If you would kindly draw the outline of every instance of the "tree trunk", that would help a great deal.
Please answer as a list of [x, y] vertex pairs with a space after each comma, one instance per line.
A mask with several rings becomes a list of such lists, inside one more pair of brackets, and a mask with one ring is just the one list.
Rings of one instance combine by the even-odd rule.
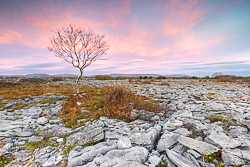
[[79, 79], [82, 77], [83, 71], [84, 70], [80, 69], [80, 74], [77, 79], [76, 82], [77, 96], [79, 95]]

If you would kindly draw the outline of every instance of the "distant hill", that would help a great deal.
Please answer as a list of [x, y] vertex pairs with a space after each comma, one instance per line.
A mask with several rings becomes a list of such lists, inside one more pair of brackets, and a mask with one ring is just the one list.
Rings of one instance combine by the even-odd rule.
[[[60, 74], [52, 75], [44, 74], [40, 73], [42, 74], [37, 73], [39, 74], [35, 74], [19, 75], [0, 75], [0, 76], [7, 77], [25, 77], [30, 78], [31, 76], [31, 78], [35, 77], [39, 78], [48, 77], [78, 77], [78, 75], [70, 74]], [[148, 76], [156, 77], [161, 75], [159, 74], [105, 74], [108, 75], [112, 77], [117, 77], [121, 76], [126, 77], [134, 77], [146, 76], [150, 77]], [[187, 76], [189, 75], [176, 74], [173, 74], [169, 75], [163, 75], [161, 76], [172, 77], [182, 77]], [[97, 75], [91, 75], [93, 76], [89, 76], [89, 77], [93, 77]], [[83, 76], [86, 77], [88, 76]]]
[[24, 75], [24, 77], [39, 77], [37, 78], [46, 77], [52, 77], [50, 75], [46, 74], [26, 74], [28, 75]]
[[0, 75], [1, 76], [5, 78], [6, 77], [22, 77], [31, 78], [38, 77], [36, 78], [51, 77], [76, 77], [79, 75], [69, 74], [58, 74], [54, 75], [42, 74], [29, 74], [25, 75]]
[[54, 75], [52, 76], [61, 77], [78, 77], [78, 75], [70, 74], [56, 74], [58, 75]]
[[116, 77], [120, 76], [127, 77], [136, 77], [145, 76], [149, 76], [156, 77], [160, 75], [158, 74], [108, 74], [112, 77]]
[[163, 75], [166, 77], [185, 77], [185, 76], [189, 77], [191, 76], [179, 74], [172, 74], [170, 75]]

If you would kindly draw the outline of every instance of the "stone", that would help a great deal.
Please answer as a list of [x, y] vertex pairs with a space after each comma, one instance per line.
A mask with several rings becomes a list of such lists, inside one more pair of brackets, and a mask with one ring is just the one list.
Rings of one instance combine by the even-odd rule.
[[67, 146], [70, 145], [74, 144], [76, 141], [79, 145], [83, 145], [90, 142], [97, 142], [102, 140], [103, 138], [104, 140], [104, 135], [102, 127], [95, 127], [91, 129], [87, 129], [77, 133], [75, 133], [71, 135], [67, 138], [66, 144]]
[[192, 133], [191, 132], [184, 128], [179, 128], [174, 131], [173, 132], [187, 137], [188, 136]]
[[231, 139], [224, 133], [213, 133], [211, 134], [204, 139], [207, 142], [214, 145], [218, 145], [223, 148], [235, 148], [241, 145], [241, 142], [237, 141], [238, 140]]
[[216, 152], [220, 150], [216, 147], [212, 145], [205, 142], [199, 141], [196, 140], [188, 137], [180, 136], [179, 135], [178, 142], [181, 144], [191, 149], [198, 151], [199, 153], [206, 154], [211, 154]]
[[21, 78], [17, 81], [22, 83], [27, 82], [46, 82], [46, 80], [42, 78]]
[[169, 132], [166, 133], [166, 131], [161, 137], [158, 143], [157, 147], [157, 151], [162, 152], [169, 148], [173, 145], [177, 143], [177, 140], [179, 136], [180, 135], [175, 133]]
[[43, 136], [47, 135], [56, 136], [62, 135], [66, 135], [72, 132], [71, 128], [62, 127], [62, 126], [55, 124], [49, 125], [51, 124], [46, 124], [46, 126], [42, 127], [41, 132], [38, 134]]
[[167, 149], [166, 152], [168, 157], [173, 163], [179, 167], [196, 167], [195, 165], [186, 158], [175, 152]]
[[119, 162], [115, 165], [112, 167], [146, 167], [146, 166], [140, 163], [132, 161], [123, 161]]
[[229, 136], [230, 136], [234, 138], [237, 138], [239, 136], [246, 136], [248, 131], [248, 129], [243, 127], [237, 126], [230, 126], [229, 129], [230, 127]]
[[42, 136], [31, 136], [28, 141], [29, 142], [36, 142], [41, 141], [45, 138]]
[[184, 110], [180, 110], [178, 111], [172, 115], [171, 114], [171, 118], [176, 118], [180, 117], [185, 118], [192, 118], [192, 112]]
[[244, 120], [243, 119], [242, 124], [247, 126], [250, 131], [250, 120]]
[[122, 137], [118, 140], [117, 144], [118, 146], [118, 149], [126, 149], [132, 147], [130, 139], [127, 137]]
[[90, 164], [89, 162], [86, 166], [90, 167], [95, 166], [105, 166], [109, 167], [114, 166], [122, 162], [123, 161], [131, 162], [136, 162], [141, 164], [146, 161], [148, 155], [148, 151], [146, 148], [137, 146], [128, 149], [120, 150], [113, 150], [109, 151], [106, 155], [99, 157], [94, 158], [94, 159]]
[[243, 153], [241, 153], [241, 150], [230, 150], [226, 149], [222, 151], [222, 155], [221, 157], [223, 161], [224, 164], [227, 165], [243, 165], [245, 164], [245, 160], [244, 160], [241, 158]]
[[41, 125], [43, 125], [47, 123], [48, 121], [48, 119], [44, 117], [41, 117], [37, 119], [37, 123]]
[[197, 160], [195, 159], [197, 158], [195, 158], [190, 154], [186, 152], [184, 152], [183, 155], [185, 157], [197, 167], [199, 167], [200, 166]]
[[85, 149], [79, 149], [76, 147], [71, 151], [70, 152], [68, 158], [68, 167], [73, 167], [86, 164], [91, 161], [99, 154], [104, 155], [111, 150], [117, 149], [117, 143], [114, 141], [110, 141], [112, 142], [102, 142], [97, 144], [93, 146], [89, 146], [84, 148]]
[[149, 167], [153, 167], [158, 166], [161, 161], [161, 158], [155, 155], [152, 155], [154, 156], [150, 156], [148, 159], [149, 164], [150, 163]]
[[163, 126], [163, 130], [174, 130], [183, 125], [183, 122], [178, 120], [172, 119], [168, 120]]
[[41, 166], [46, 167], [50, 167], [54, 165], [56, 160], [55, 156], [52, 156]]
[[161, 126], [157, 124], [153, 127], [151, 127], [145, 131], [134, 133], [129, 136], [129, 140], [130, 139], [132, 144], [140, 146], [143, 146], [149, 149], [153, 149], [154, 148], [154, 144], [156, 140], [159, 136], [161, 131]]
[[64, 141], [64, 139], [63, 138], [59, 138], [55, 141], [58, 143], [63, 143]]

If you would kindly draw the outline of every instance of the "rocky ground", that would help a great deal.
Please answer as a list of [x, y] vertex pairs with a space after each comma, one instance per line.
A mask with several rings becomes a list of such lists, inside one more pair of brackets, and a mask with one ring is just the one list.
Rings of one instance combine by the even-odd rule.
[[[132, 111], [134, 116], [141, 116], [141, 119], [128, 123], [115, 119], [109, 119], [103, 116], [92, 122], [88, 122], [83, 126], [76, 129], [67, 128], [61, 123], [61, 119], [55, 116], [61, 111], [62, 100], [67, 97], [63, 95], [56, 95], [52, 93], [34, 97], [30, 96], [24, 99], [18, 99], [6, 102], [0, 112], [0, 139], [4, 144], [0, 150], [6, 154], [13, 154], [17, 158], [6, 166], [28, 166], [35, 167], [40, 166], [44, 167], [51, 166], [55, 167], [59, 166], [78, 167], [93, 167], [97, 166], [106, 167], [141, 167], [148, 166], [153, 167], [157, 166], [180, 167], [211, 167], [220, 166], [231, 167], [236, 166], [250, 167], [250, 92], [247, 85], [239, 84], [218, 84], [210, 82], [202, 83], [198, 83], [188, 80], [175, 80], [175, 82], [170, 81], [171, 86], [163, 86], [152, 84], [130, 84], [126, 81], [125, 87], [141, 95], [145, 95], [153, 98], [166, 108], [166, 111], [156, 114], [150, 112], [137, 110]], [[23, 150], [25, 143], [38, 143], [45, 140], [49, 143], [42, 148], [38, 148], [33, 151]], [[99, 86], [116, 84], [114, 81], [86, 81], [81, 84]], [[8, 108], [13, 105], [20, 102], [28, 104], [32, 104], [21, 109], [13, 110]], [[58, 100], [56, 103], [47, 104], [35, 103], [44, 99]], [[59, 81], [58, 84], [74, 84], [74, 81]]]

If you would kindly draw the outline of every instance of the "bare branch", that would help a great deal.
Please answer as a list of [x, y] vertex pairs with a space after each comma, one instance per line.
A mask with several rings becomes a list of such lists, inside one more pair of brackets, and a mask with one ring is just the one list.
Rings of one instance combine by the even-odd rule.
[[[48, 47], [48, 50], [53, 52], [55, 56], [63, 59], [67, 62], [78, 68], [81, 72], [81, 76], [84, 68], [85, 68], [95, 61], [98, 60], [103, 60], [105, 59], [101, 59], [101, 56], [106, 54], [110, 46], [109, 45], [104, 39], [105, 35], [101, 35], [94, 32], [90, 30], [80, 29], [82, 28], [77, 28], [73, 25], [69, 25], [60, 29], [56, 29], [54, 32], [54, 36], [50, 38], [50, 42]], [[78, 77], [77, 84], [78, 84], [79, 79]]]

